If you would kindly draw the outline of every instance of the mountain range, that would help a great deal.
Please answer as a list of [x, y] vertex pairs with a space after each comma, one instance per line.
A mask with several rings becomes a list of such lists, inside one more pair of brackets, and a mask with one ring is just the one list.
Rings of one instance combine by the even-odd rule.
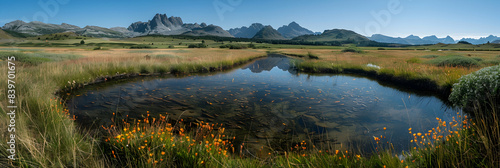
[[63, 23], [59, 25], [40, 22], [35, 21], [27, 23], [20, 20], [13, 21], [6, 24], [0, 29], [0, 39], [2, 40], [20, 37], [35, 36], [58, 33], [73, 32], [79, 35], [95, 37], [122, 38], [156, 34], [161, 35], [179, 35], [202, 36], [215, 36], [226, 37], [249, 38], [276, 40], [283, 40], [287, 39], [307, 41], [357, 41], [372, 41], [384, 43], [393, 43], [411, 45], [436, 44], [438, 43], [453, 44], [459, 41], [465, 41], [473, 44], [496, 43], [500, 43], [500, 37], [491, 35], [487, 37], [483, 37], [478, 39], [464, 38], [460, 40], [456, 40], [448, 36], [444, 38], [439, 38], [433, 35], [421, 38], [413, 35], [404, 38], [398, 37], [392, 37], [379, 34], [375, 34], [370, 37], [364, 37], [352, 31], [340, 29], [325, 30], [323, 33], [313, 32], [301, 26], [295, 22], [280, 27], [276, 30], [270, 26], [265, 26], [259, 23], [254, 23], [247, 27], [234, 28], [227, 30], [215, 25], [203, 23], [184, 23], [180, 17], [169, 17], [165, 14], [156, 14], [152, 19], [145, 22], [139, 21], [131, 24], [127, 28], [121, 27], [106, 28], [97, 26], [86, 26], [82, 28], [74, 25]]
[[483, 37], [478, 39], [468, 38], [463, 38], [459, 40], [455, 40], [449, 36], [448, 36], [444, 38], [439, 38], [434, 35], [421, 38], [418, 36], [411, 35], [404, 38], [398, 37], [392, 37], [379, 34], [375, 34], [370, 37], [368, 37], [369, 39], [377, 42], [386, 43], [393, 43], [402, 44], [413, 45], [434, 44], [440, 43], [449, 44], [454, 44], [458, 42], [459, 41], [465, 41], [475, 45], [488, 43], [489, 42], [494, 43], [494, 41], [499, 40], [500, 40], [500, 37], [495, 36], [491, 35], [487, 37]]
[[103, 37], [116, 38], [131, 37], [154, 34], [167, 35], [180, 35], [203, 36], [210, 36], [233, 37], [232, 35], [220, 27], [215, 25], [208, 25], [204, 23], [200, 24], [194, 23], [195, 24], [184, 23], [180, 17], [167, 17], [166, 14], [156, 14], [153, 19], [146, 22], [137, 22], [133, 23], [127, 28], [121, 27], [107, 28], [95, 26], [86, 26], [82, 28], [74, 25], [63, 23], [61, 25], [44, 23], [35, 21], [27, 23], [23, 21], [18, 20], [10, 22], [4, 25], [2, 29], [10, 32], [14, 32], [30, 36], [35, 36], [58, 33], [69, 32], [74, 32], [80, 35], [85, 35], [95, 37]]
[[422, 38], [418, 36], [411, 35], [405, 38], [397, 37], [391, 37], [379, 34], [375, 34], [370, 37], [367, 38], [369, 39], [377, 42], [388, 43], [393, 43], [402, 44], [413, 45], [434, 44], [441, 43], [448, 44], [452, 44], [456, 43], [454, 39], [449, 36], [445, 38], [439, 38], [435, 36], [429, 36]]
[[[303, 35], [315, 34], [315, 33], [301, 26], [298, 23], [294, 22], [289, 23], [291, 24], [280, 26], [277, 30], [281, 35], [284, 39], [290, 39]], [[263, 24], [259, 23], [253, 23], [248, 27], [244, 26], [240, 28], [233, 28], [228, 30], [229, 33], [235, 37], [240, 38], [253, 38], [257, 33], [258, 32], [265, 27]]]
[[489, 42], [492, 43], [499, 43], [500, 41], [500, 37], [491, 35], [487, 37], [482, 37], [478, 39], [468, 38], [463, 38], [459, 41], [466, 41], [472, 44], [484, 44]]

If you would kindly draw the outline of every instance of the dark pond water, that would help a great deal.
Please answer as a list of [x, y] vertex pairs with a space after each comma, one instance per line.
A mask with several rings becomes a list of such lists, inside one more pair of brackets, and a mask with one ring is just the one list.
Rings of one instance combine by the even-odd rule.
[[371, 150], [374, 145], [373, 136], [385, 135], [388, 141], [392, 142], [397, 150], [408, 149], [411, 137], [408, 132], [408, 128], [412, 128], [414, 132], [423, 132], [437, 125], [436, 116], [448, 122], [452, 111], [440, 100], [433, 96], [423, 96], [380, 85], [377, 81], [362, 77], [342, 75], [318, 75], [300, 74], [293, 70], [288, 57], [267, 57], [232, 71], [215, 74], [191, 76], [179, 78], [173, 77], [139, 78], [108, 82], [87, 87], [73, 93], [74, 97], [68, 100], [68, 107], [82, 125], [89, 126], [109, 125], [114, 114], [131, 118], [142, 118], [148, 113], [153, 116], [167, 113], [170, 119], [182, 118], [186, 121], [203, 121], [213, 123], [224, 123], [227, 130], [237, 137], [239, 141], [254, 147], [271, 146], [275, 148], [284, 148], [292, 142], [304, 140], [312, 140], [318, 143], [330, 142], [330, 144], [345, 145], [349, 144]]

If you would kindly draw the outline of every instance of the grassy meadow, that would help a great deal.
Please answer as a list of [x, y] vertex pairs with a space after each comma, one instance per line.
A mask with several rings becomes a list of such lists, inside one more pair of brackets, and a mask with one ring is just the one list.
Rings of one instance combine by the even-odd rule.
[[[252, 60], [272, 52], [304, 57], [295, 62], [300, 70], [310, 72], [351, 73], [390, 77], [398, 81], [424, 81], [440, 90], [450, 91], [453, 84], [458, 82], [459, 78], [485, 67], [500, 64], [499, 51], [461, 51], [417, 50], [413, 48], [356, 48], [361, 52], [342, 52], [347, 46], [314, 46], [254, 44], [256, 49], [222, 49], [218, 46], [237, 42], [221, 42], [199, 39], [182, 39], [170, 37], [140, 37], [129, 39], [103, 39], [83, 37], [54, 40], [32, 38], [16, 44], [5, 44], [0, 49], [0, 79], [7, 79], [7, 57], [13, 55], [20, 59], [16, 62], [16, 102], [18, 106], [16, 118], [16, 145], [17, 159], [13, 162], [7, 159], [8, 122], [6, 96], [1, 96], [0, 131], [0, 167], [125, 167], [332, 167], [496, 167], [500, 165], [498, 140], [500, 136], [498, 123], [490, 125], [462, 114], [457, 112], [454, 122], [443, 122], [438, 118], [440, 124], [427, 132], [414, 132], [408, 127], [409, 134], [414, 136], [412, 148], [406, 152], [394, 151], [389, 141], [383, 135], [371, 139], [377, 150], [370, 154], [356, 152], [352, 149], [337, 149], [331, 146], [317, 146], [307, 139], [288, 151], [278, 151], [262, 147], [266, 154], [256, 156], [245, 152], [245, 144], [233, 144], [234, 137], [224, 133], [224, 123], [195, 123], [191, 126], [177, 119], [173, 125], [167, 116], [152, 116], [142, 120], [123, 121], [103, 130], [107, 133], [101, 134], [78, 127], [61, 100], [55, 93], [60, 90], [73, 89], [98, 80], [110, 80], [118, 76], [154, 74], [183, 74], [220, 71]], [[205, 44], [208, 48], [188, 48], [189, 44]], [[6, 94], [7, 82], [1, 82], [0, 91]], [[150, 47], [139, 49], [129, 49], [138, 45], [146, 45]], [[252, 43], [242, 42], [237, 44], [247, 45]], [[86, 44], [80, 44], [83, 39]]]

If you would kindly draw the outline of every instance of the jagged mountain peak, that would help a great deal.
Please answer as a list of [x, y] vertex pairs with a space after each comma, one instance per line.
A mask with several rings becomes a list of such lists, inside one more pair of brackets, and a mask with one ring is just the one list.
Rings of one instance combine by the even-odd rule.
[[171, 16], [169, 17], [165, 14], [161, 14], [157, 13], [152, 19], [147, 22], [141, 22], [141, 21], [133, 23], [127, 28], [128, 30], [141, 35], [155, 34], [168, 35], [178, 35], [182, 34], [195, 35], [193, 36], [199, 35], [222, 36], [226, 37], [230, 37], [231, 35], [220, 27], [212, 25], [208, 25], [205, 23], [201, 23], [201, 25], [197, 23], [191, 24], [193, 23], [184, 23], [180, 17]]
[[294, 21], [293, 21], [287, 25], [284, 25], [276, 30], [282, 34], [284, 38], [291, 39], [302, 35], [313, 34], [315, 33], [312, 31], [302, 27], [297, 23]]

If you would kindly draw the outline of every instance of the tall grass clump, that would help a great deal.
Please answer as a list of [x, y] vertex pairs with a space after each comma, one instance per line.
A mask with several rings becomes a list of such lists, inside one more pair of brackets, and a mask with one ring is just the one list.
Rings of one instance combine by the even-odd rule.
[[455, 106], [460, 107], [473, 116], [475, 132], [472, 133], [477, 134], [474, 142], [477, 146], [475, 149], [480, 151], [479, 154], [489, 165], [493, 165], [500, 166], [500, 140], [500, 65], [487, 67], [460, 78], [459, 82], [454, 85], [449, 99]]
[[429, 61], [428, 62], [428, 63], [433, 64], [437, 66], [446, 66], [459, 67], [457, 66], [464, 67], [474, 67], [479, 66], [479, 61], [481, 61], [481, 59], [479, 58], [473, 58], [462, 56], [441, 56]]

